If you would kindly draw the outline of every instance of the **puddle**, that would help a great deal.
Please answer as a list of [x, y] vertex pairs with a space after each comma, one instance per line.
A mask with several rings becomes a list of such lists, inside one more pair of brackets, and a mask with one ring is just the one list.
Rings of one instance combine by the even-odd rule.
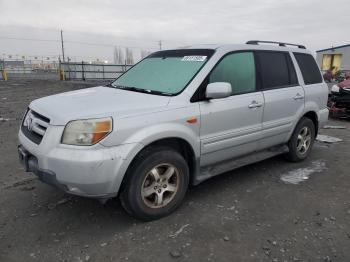
[[322, 128], [324, 129], [346, 129], [346, 127], [344, 126], [335, 126], [327, 125]]
[[10, 120], [11, 119], [7, 118], [0, 117], [0, 122], [5, 122]]
[[328, 143], [334, 143], [343, 141], [343, 140], [339, 138], [326, 135], [318, 135], [316, 138], [316, 140], [321, 142]]
[[312, 162], [310, 167], [296, 169], [296, 170], [289, 171], [288, 173], [281, 176], [281, 180], [286, 183], [289, 184], [298, 184], [308, 179], [312, 173], [318, 173], [323, 171], [327, 169], [326, 165], [324, 161], [325, 160], [317, 160]]
[[15, 86], [22, 86], [25, 84], [19, 83], [12, 83], [8, 85]]
[[329, 149], [331, 144], [327, 143], [316, 143], [312, 146], [315, 148], [325, 148]]

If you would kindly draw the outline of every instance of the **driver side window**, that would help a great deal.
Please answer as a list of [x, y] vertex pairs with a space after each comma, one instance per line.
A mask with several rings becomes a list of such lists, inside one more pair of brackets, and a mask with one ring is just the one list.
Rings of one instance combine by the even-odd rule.
[[230, 54], [226, 56], [216, 65], [214, 69], [209, 76], [209, 83], [220, 82], [227, 82], [231, 84], [232, 88], [232, 95], [247, 93], [252, 92], [256, 90], [256, 82], [255, 67], [254, 54], [251, 52], [244, 52], [240, 53], [236, 53]]

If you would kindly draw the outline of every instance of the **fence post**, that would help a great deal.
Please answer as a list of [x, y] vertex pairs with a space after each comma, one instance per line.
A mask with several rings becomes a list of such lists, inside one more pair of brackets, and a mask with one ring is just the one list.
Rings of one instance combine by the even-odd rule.
[[2, 72], [2, 77], [4, 81], [7, 81], [8, 80], [7, 73], [5, 69], [4, 69], [0, 72]]
[[62, 64], [60, 58], [59, 61], [59, 78], [61, 81], [65, 81], [65, 73], [63, 69], [62, 68]]
[[127, 69], [127, 60], [125, 58], [125, 62], [124, 73], [125, 73]]
[[103, 63], [102, 67], [103, 73], [103, 81], [105, 78], [105, 68], [104, 70], [105, 66]]
[[[71, 80], [71, 69], [70, 62], [71, 60], [68, 56], [67, 58], [67, 62], [65, 62], [67, 66], [68, 72], [68, 80]], [[75, 68], [74, 66], [75, 72], [76, 70], [76, 66]], [[75, 75], [76, 75], [76, 72], [75, 73], [74, 71]]]
[[84, 63], [82, 60], [82, 80], [85, 81], [84, 68]]
[[1, 70], [2, 69], [1, 71], [0, 69], [2, 76], [3, 80], [5, 81], [9, 80], [8, 79], [7, 73], [5, 67], [5, 62], [3, 59], [2, 64]]
[[65, 81], [66, 79], [65, 78], [65, 74], [64, 70], [60, 70], [60, 79], [61, 81]]

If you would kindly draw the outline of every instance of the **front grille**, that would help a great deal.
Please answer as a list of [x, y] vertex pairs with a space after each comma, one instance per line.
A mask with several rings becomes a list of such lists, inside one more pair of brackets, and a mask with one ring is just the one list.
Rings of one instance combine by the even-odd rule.
[[47, 128], [48, 128], [50, 121], [50, 119], [30, 109], [28, 109], [21, 126], [21, 129], [24, 135], [33, 142], [39, 145], [42, 140], [42, 139], [45, 134]]

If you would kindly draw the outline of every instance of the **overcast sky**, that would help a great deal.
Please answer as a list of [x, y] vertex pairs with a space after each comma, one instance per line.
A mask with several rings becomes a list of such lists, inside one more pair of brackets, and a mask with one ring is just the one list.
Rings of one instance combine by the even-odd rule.
[[[276, 40], [304, 44], [313, 51], [323, 48], [350, 43], [349, 27], [350, 23], [350, 0], [334, 0], [330, 1], [312, 0], [247, 0], [243, 1], [225, 0], [175, 0], [171, 1], [157, 0], [127, 0], [121, 1], [109, 0], [0, 0], [0, 54], [39, 55], [60, 55], [60, 43], [52, 41], [27, 41], [8, 39], [9, 38], [18, 38], [52, 40], [59, 40], [59, 30], [63, 29], [66, 42], [66, 54], [72, 57], [82, 58], [99, 57], [105, 59], [111, 59], [113, 52], [113, 45], [127, 46], [134, 47], [135, 53], [142, 48], [153, 51], [158, 48], [158, 40], [162, 40], [164, 48], [171, 48], [185, 45], [203, 43], [242, 43], [250, 39]], [[91, 44], [81, 44], [72, 42], [82, 42]]]

